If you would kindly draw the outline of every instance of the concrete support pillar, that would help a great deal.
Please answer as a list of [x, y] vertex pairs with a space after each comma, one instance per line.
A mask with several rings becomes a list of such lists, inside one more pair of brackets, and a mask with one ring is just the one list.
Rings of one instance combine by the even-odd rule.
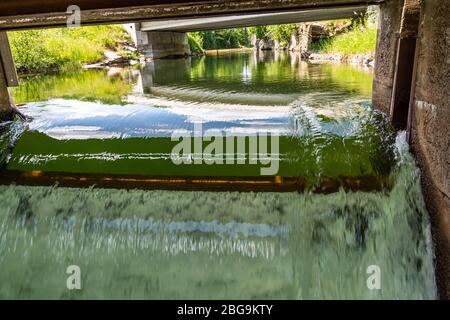
[[373, 105], [375, 109], [380, 110], [390, 115], [391, 100], [394, 82], [395, 64], [397, 56], [397, 51], [399, 34], [403, 9], [404, 0], [388, 0], [380, 5], [376, 51], [373, 87]]
[[450, 87], [450, 7], [448, 1], [434, 0], [422, 1], [422, 6], [418, 39], [417, 43], [415, 77], [410, 111], [411, 115], [410, 125], [411, 129], [410, 141], [422, 172], [422, 184], [428, 210], [430, 212], [436, 257], [438, 286], [441, 298], [450, 298]]
[[10, 51], [8, 39], [5, 32], [0, 32], [0, 121], [4, 121], [9, 120], [13, 117], [15, 108], [14, 109], [14, 104], [9, 92], [8, 86], [13, 85], [17, 85], [17, 76], [15, 73], [15, 69], [14, 65]]
[[393, 125], [398, 129], [404, 130], [407, 126], [411, 93], [415, 54], [416, 42], [419, 22], [420, 10], [421, 5], [420, 0], [405, 0], [403, 10], [399, 37], [397, 47], [397, 56], [395, 66], [393, 89], [390, 108], [390, 115]]
[[6, 83], [4, 74], [4, 70], [2, 65], [0, 62], [0, 122], [3, 121], [9, 120], [12, 118], [13, 112], [13, 102], [10, 96]]
[[299, 28], [299, 44], [298, 46], [300, 53], [306, 53], [309, 49], [309, 47], [311, 43], [312, 29], [312, 25], [310, 24], [301, 24]]
[[129, 23], [127, 24], [123, 24], [123, 26], [125, 30], [131, 37], [133, 41], [136, 46], [138, 45], [137, 36], [138, 38], [138, 31], [140, 31], [140, 23]]
[[191, 54], [186, 33], [181, 32], [161, 31], [137, 31], [137, 45], [138, 51], [144, 55], [146, 59], [153, 59], [176, 58], [185, 57]]

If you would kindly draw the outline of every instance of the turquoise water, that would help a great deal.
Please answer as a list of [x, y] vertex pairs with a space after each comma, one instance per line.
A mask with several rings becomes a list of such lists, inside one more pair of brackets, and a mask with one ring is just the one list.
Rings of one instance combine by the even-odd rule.
[[[241, 53], [149, 63], [141, 70], [88, 71], [67, 75], [51, 75], [22, 79], [21, 86], [14, 94], [24, 113], [32, 118], [26, 123], [8, 123], [1, 126], [3, 172], [47, 172], [61, 174], [103, 174], [108, 177], [138, 174], [149, 177], [162, 173], [170, 177], [193, 175], [255, 177], [258, 171], [249, 166], [183, 166], [176, 172], [168, 158], [170, 132], [178, 128], [192, 130], [195, 123], [237, 135], [254, 135], [271, 128], [282, 138], [280, 175], [287, 178], [298, 177], [311, 182], [302, 192], [214, 192], [123, 189], [49, 187], [8, 184], [0, 186], [0, 298], [75, 298], [256, 299], [368, 299], [391, 298], [434, 299], [436, 294], [428, 215], [420, 189], [419, 174], [402, 133], [396, 135], [382, 116], [370, 109], [372, 70], [343, 65], [314, 65], [301, 62], [295, 55]], [[339, 186], [343, 177], [385, 179], [390, 183], [372, 191], [339, 191], [325, 194], [315, 192], [332, 181]], [[69, 265], [78, 265], [81, 272], [81, 290], [69, 290], [66, 285]], [[380, 289], [370, 290], [367, 285], [369, 267], [376, 265], [380, 271]], [[34, 181], [39, 185], [39, 173]]]

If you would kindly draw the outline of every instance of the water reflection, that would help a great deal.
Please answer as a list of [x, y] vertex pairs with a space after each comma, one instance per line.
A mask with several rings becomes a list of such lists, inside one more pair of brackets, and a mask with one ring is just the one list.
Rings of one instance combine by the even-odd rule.
[[108, 104], [122, 104], [131, 90], [139, 74], [138, 70], [128, 69], [113, 69], [107, 70], [90, 70], [82, 72], [76, 72], [64, 74], [46, 74], [23, 77], [20, 80], [20, 86], [12, 89], [12, 93], [16, 103], [20, 105], [32, 102], [46, 101], [55, 98], [74, 99], [86, 101], [98, 101]]
[[372, 80], [371, 69], [357, 69], [349, 65], [310, 64], [302, 61], [298, 55], [278, 52], [226, 54], [188, 59], [165, 61], [158, 60], [150, 63], [143, 69], [143, 85], [146, 92], [156, 96], [172, 97], [185, 101], [227, 103], [251, 105], [287, 105], [302, 98], [304, 94], [323, 92], [348, 96], [348, 94], [369, 98], [371, 92]]
[[[260, 176], [260, 166], [237, 164], [225, 166], [213, 165], [193, 165], [176, 166], [171, 160], [170, 154], [177, 141], [170, 141], [171, 134], [179, 128], [194, 133], [194, 124], [201, 123], [204, 132], [215, 130], [225, 136], [252, 136], [269, 133], [280, 136], [280, 169], [277, 175], [285, 177], [299, 177], [307, 181], [307, 185], [314, 185], [328, 179], [387, 176], [393, 163], [393, 133], [385, 120], [370, 109], [371, 73], [345, 65], [313, 65], [300, 60], [298, 55], [283, 53], [255, 53], [224, 54], [173, 60], [156, 60], [147, 64], [141, 69], [126, 68], [120, 72], [116, 70], [104, 71], [93, 70], [76, 74], [30, 79], [15, 93], [19, 101], [36, 100], [23, 106], [22, 111], [33, 118], [27, 130], [18, 140], [7, 164], [7, 170], [28, 171], [173, 176]], [[34, 96], [28, 88], [35, 88], [39, 95]]]

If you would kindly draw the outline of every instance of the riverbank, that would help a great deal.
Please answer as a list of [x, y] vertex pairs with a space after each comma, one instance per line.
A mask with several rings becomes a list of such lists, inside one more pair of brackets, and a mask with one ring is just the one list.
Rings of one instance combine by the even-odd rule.
[[371, 25], [361, 24], [343, 33], [330, 37], [321, 39], [311, 44], [308, 51], [303, 54], [311, 61], [330, 61], [345, 62], [355, 64], [361, 64], [369, 66], [374, 66], [376, 43], [377, 29], [375, 25]]
[[314, 62], [339, 62], [369, 66], [373, 67], [375, 54], [377, 29], [375, 24], [370, 24], [366, 19], [359, 23], [353, 23], [350, 21], [327, 22], [308, 24], [300, 24], [297, 29], [291, 28], [294, 32], [288, 38], [286, 35], [284, 40], [280, 40], [270, 33], [265, 35], [265, 38], [261, 40], [255, 39], [253, 41], [257, 50], [271, 50], [297, 52], [301, 54], [303, 60]]
[[311, 62], [338, 62], [369, 66], [369, 67], [373, 67], [375, 61], [374, 57], [374, 53], [364, 54], [347, 55], [341, 54], [330, 54], [324, 53], [308, 52], [304, 54], [306, 59]]
[[[367, 13], [366, 15], [352, 19], [346, 19], [321, 22], [249, 27], [245, 33], [242, 29], [230, 29], [219, 34], [208, 32], [187, 33], [191, 51], [195, 55], [212, 54], [234, 50], [248, 51], [250, 47], [257, 51], [281, 51], [299, 53], [305, 61], [317, 62], [328, 61], [373, 66], [376, 44], [377, 29], [375, 13]], [[222, 39], [225, 34], [231, 39], [237, 38], [241, 39], [243, 34], [247, 34], [248, 41], [226, 41]], [[240, 43], [240, 45], [233, 47], [231, 43]], [[250, 44], [246, 46], [241, 43]], [[212, 39], [212, 36], [218, 37]]]
[[8, 33], [12, 52], [17, 70], [19, 74], [29, 74], [50, 73], [54, 72], [80, 70], [84, 65], [121, 62], [139, 58], [130, 37], [122, 26], [118, 25], [110, 25], [108, 26], [98, 26], [74, 28], [70, 29], [66, 28], [35, 30], [18, 31]]

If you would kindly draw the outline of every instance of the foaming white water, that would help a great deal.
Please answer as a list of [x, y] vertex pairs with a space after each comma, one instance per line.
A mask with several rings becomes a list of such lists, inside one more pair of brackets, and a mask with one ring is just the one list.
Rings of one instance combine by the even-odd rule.
[[[378, 193], [342, 192], [325, 195], [286, 193], [226, 193], [85, 189], [4, 186], [0, 188], [0, 284], [0, 297], [37, 297], [62, 298], [68, 294], [61, 284], [67, 265], [78, 264], [86, 276], [83, 292], [77, 298], [247, 298], [257, 296], [263, 298], [347, 298], [432, 299], [436, 297], [428, 218], [413, 160], [409, 153], [405, 153], [392, 174], [394, 183], [392, 190]], [[369, 290], [366, 285], [367, 267], [376, 264], [382, 272], [382, 290]], [[29, 281], [23, 274], [31, 274], [33, 280]], [[20, 290], [27, 285], [27, 291]]]

